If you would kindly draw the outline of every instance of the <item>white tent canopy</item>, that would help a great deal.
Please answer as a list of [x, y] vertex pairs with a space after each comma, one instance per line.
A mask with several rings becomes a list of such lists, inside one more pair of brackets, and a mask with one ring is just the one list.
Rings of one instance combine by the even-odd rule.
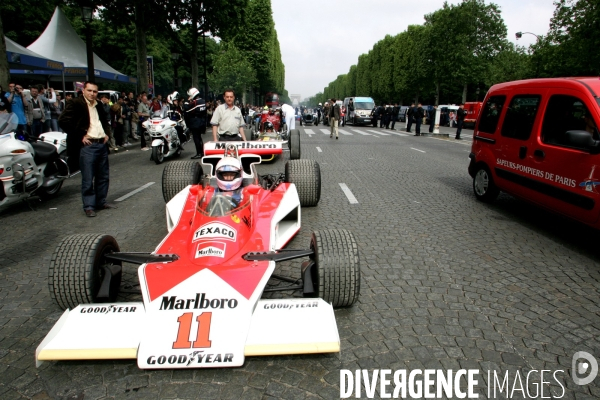
[[10, 68], [33, 69], [46, 69], [62, 71], [64, 67], [62, 63], [51, 60], [44, 57], [18, 44], [5, 36], [7, 56]]
[[[64, 63], [65, 68], [64, 72], [66, 78], [84, 79], [87, 74], [87, 51], [85, 42], [80, 38], [65, 15], [59, 7], [57, 6], [50, 22], [44, 31], [33, 44], [26, 48], [30, 50], [52, 60], [56, 60]], [[127, 76], [114, 69], [94, 53], [94, 75], [97, 81], [118, 81], [126, 83], [137, 83], [136, 79]]]

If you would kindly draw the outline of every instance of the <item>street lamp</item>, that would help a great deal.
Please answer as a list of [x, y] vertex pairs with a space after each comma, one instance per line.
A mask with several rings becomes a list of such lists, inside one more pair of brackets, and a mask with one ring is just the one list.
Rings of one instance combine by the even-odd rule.
[[[540, 41], [540, 36], [539, 36], [536, 34], [529, 32], [517, 32], [515, 35], [517, 40], [521, 38], [523, 34], [530, 34], [536, 37], [538, 45]], [[536, 77], [539, 77], [540, 62], [538, 57], [538, 60], [536, 64]]]
[[95, 82], [94, 64], [92, 42], [92, 36], [91, 23], [93, 19], [93, 13], [94, 9], [89, 6], [81, 6], [81, 17], [86, 27], [86, 39], [87, 61], [87, 81], [91, 82]]
[[172, 56], [173, 63], [174, 69], [174, 88], [177, 89], [178, 85], [178, 78], [177, 61], [180, 55], [179, 53], [172, 52], [171, 56]]
[[538, 35], [537, 35], [533, 33], [529, 32], [517, 32], [515, 35], [517, 40], [521, 38], [523, 34], [530, 34], [536, 37], [539, 42], [540, 38]]

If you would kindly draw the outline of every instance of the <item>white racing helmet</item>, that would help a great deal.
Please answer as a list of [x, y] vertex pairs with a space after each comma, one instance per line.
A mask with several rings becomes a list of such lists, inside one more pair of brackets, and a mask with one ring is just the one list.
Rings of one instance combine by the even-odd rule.
[[[224, 191], [232, 191], [237, 189], [241, 186], [242, 180], [242, 171], [241, 162], [236, 157], [225, 156], [218, 162], [216, 168], [216, 172], [217, 184], [220, 189]], [[235, 174], [232, 180], [225, 180], [223, 173], [227, 173], [227, 172]]]
[[190, 100], [192, 99], [199, 94], [199, 90], [196, 88], [190, 88], [187, 92], [188, 97]]

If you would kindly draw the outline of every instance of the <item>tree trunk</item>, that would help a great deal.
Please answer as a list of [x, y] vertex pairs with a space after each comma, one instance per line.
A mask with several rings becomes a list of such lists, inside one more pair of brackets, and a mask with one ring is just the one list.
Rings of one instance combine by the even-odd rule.
[[136, 46], [137, 72], [137, 80], [138, 78], [137, 89], [138, 93], [148, 91], [148, 85], [149, 81], [148, 70], [147, 56], [146, 37], [144, 11], [144, 5], [139, 2], [136, 2], [135, 7], [135, 20], [136, 30], [135, 34]]
[[10, 78], [10, 74], [8, 62], [6, 55], [6, 44], [4, 36], [2, 21], [0, 16], [0, 55], [2, 55], [0, 58], [0, 86], [7, 91]]
[[436, 89], [435, 102], [435, 106], [437, 106], [439, 105], [440, 89], [440, 83], [438, 82], [436, 82]]
[[207, 72], [207, 68], [206, 55], [207, 57], [206, 48], [206, 32], [203, 31], [202, 38], [203, 36], [203, 71], [204, 93], [205, 100], [208, 96], [208, 92], [209, 88], [208, 87]]
[[466, 84], [464, 84], [463, 92], [462, 97], [462, 103], [465, 103], [466, 102], [467, 94], [467, 89], [468, 85]]
[[198, 31], [198, 22], [197, 17], [194, 16], [192, 22], [192, 29], [191, 33], [192, 33], [191, 53], [190, 58], [191, 56], [191, 87], [198, 88]]

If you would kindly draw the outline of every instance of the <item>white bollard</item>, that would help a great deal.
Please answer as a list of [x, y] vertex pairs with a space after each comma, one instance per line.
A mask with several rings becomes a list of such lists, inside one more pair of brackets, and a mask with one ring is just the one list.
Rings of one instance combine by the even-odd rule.
[[438, 109], [436, 109], [434, 130], [433, 131], [434, 134], [438, 134], [440, 133], [439, 129], [440, 117], [440, 110]]

